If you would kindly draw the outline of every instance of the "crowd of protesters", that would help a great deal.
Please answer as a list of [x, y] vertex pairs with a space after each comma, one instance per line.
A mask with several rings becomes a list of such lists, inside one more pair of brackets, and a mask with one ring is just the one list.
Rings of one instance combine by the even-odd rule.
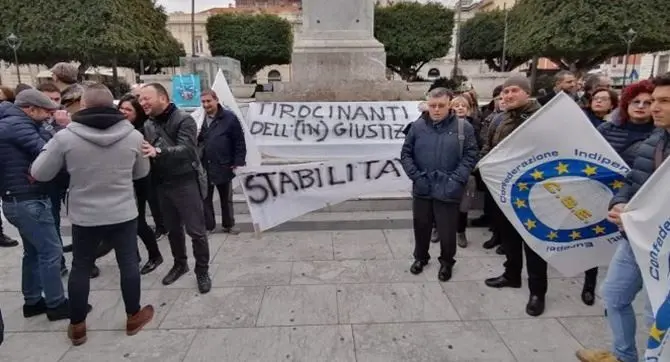
[[[628, 185], [615, 195], [610, 204], [608, 220], [621, 226], [619, 215], [628, 201], [670, 153], [670, 73], [628, 85], [619, 93], [613, 89], [611, 78], [596, 73], [580, 80], [572, 72], [562, 71], [556, 74], [554, 87], [536, 99], [531, 98], [531, 85], [526, 77], [518, 75], [510, 77], [493, 91], [493, 101], [481, 110], [477, 108], [474, 91], [452, 93], [438, 84], [432, 86], [425, 102], [420, 105], [421, 117], [405, 128], [406, 137], [400, 159], [408, 176], [413, 182], [414, 258], [410, 271], [414, 274], [422, 273], [430, 258], [428, 251], [431, 240], [440, 243], [438, 279], [445, 282], [451, 278], [458, 246], [467, 247], [469, 243], [464, 233], [467, 223], [467, 212], [476, 189], [484, 193], [484, 214], [470, 222], [471, 227], [490, 227], [492, 237], [481, 245], [505, 256], [504, 273], [486, 280], [485, 284], [492, 288], [521, 288], [524, 253], [528, 278], [529, 297], [525, 310], [528, 315], [535, 317], [544, 313], [548, 285], [547, 262], [531, 248], [493, 200], [475, 168], [477, 161], [507, 137], [559, 93], [564, 92], [578, 103], [593, 126], [633, 170], [627, 178]], [[577, 358], [583, 362], [628, 362], [639, 361], [635, 338], [637, 329], [632, 303], [643, 287], [643, 280], [629, 241], [623, 238], [609, 266], [601, 292], [612, 337], [612, 349], [588, 349], [577, 351]], [[595, 302], [598, 267], [586, 271], [580, 300], [591, 307]], [[645, 312], [647, 328], [652, 323], [651, 307], [647, 301]]]
[[[232, 182], [237, 167], [244, 166], [246, 155], [243, 128], [235, 115], [221, 106], [215, 91], [202, 91], [201, 100], [205, 116], [200, 128], [189, 114], [172, 103], [165, 87], [155, 83], [138, 86], [117, 102], [104, 84], [78, 82], [78, 68], [64, 62], [53, 66], [53, 81], [36, 87], [21, 85], [15, 89], [0, 88], [0, 170], [2, 174], [2, 209], [7, 220], [20, 231], [21, 243], [0, 232], [0, 247], [23, 246], [22, 285], [25, 319], [45, 314], [49, 321], [69, 319], [68, 336], [75, 346], [87, 342], [86, 317], [92, 307], [88, 303], [90, 279], [99, 276], [96, 259], [114, 250], [121, 275], [121, 290], [127, 314], [126, 333], [133, 336], [154, 318], [152, 305], [141, 306], [140, 277], [154, 271], [165, 261], [157, 242], [166, 234], [174, 262], [161, 283], [169, 286], [189, 272], [185, 237], [190, 236], [195, 262], [195, 284], [201, 294], [211, 290], [209, 234], [217, 229], [213, 202], [215, 190], [221, 201], [221, 232], [237, 235], [232, 204]], [[544, 314], [548, 285], [546, 261], [530, 248], [491, 197], [475, 164], [561, 91], [571, 96], [583, 109], [590, 122], [632, 169], [628, 185], [611, 201], [609, 221], [619, 224], [623, 206], [670, 153], [670, 74], [630, 84], [617, 94], [608, 77], [596, 74], [581, 80], [565, 70], [555, 76], [555, 86], [535, 100], [528, 78], [516, 74], [494, 89], [491, 103], [480, 109], [475, 91], [453, 92], [435, 83], [421, 106], [422, 116], [405, 129], [406, 138], [401, 152], [401, 164], [413, 184], [414, 260], [410, 267], [411, 274], [421, 274], [429, 261], [431, 241], [440, 245], [438, 280], [450, 281], [459, 248], [472, 247], [466, 232], [467, 227], [489, 227], [492, 237], [481, 246], [505, 256], [504, 273], [484, 281], [491, 288], [521, 288], [524, 254], [530, 295], [525, 308], [527, 314], [535, 317]], [[622, 239], [605, 277], [602, 294], [613, 338], [611, 350], [580, 350], [576, 356], [583, 362], [636, 361], [638, 357], [635, 341], [636, 323], [631, 303], [644, 284], [629, 242]], [[581, 300], [587, 305], [594, 305], [598, 268], [585, 271]], [[65, 202], [72, 225], [72, 245], [64, 245], [60, 227], [61, 207]], [[483, 195], [484, 214], [469, 222], [469, 214], [479, 195]], [[137, 236], [147, 249], [148, 260], [141, 264]], [[69, 272], [63, 253], [73, 252], [72, 268]], [[146, 221], [147, 204], [153, 218], [155, 230]], [[67, 298], [61, 277], [69, 273]]]
[[[153, 319], [153, 305], [141, 305], [140, 277], [158, 268], [164, 261], [157, 241], [167, 234], [174, 263], [162, 280], [163, 285], [172, 284], [189, 272], [186, 250], [186, 233], [191, 238], [195, 263], [195, 284], [200, 293], [209, 293], [212, 283], [209, 271], [210, 257], [208, 235], [216, 230], [213, 202], [214, 189], [220, 193], [222, 212], [222, 233], [238, 234], [232, 208], [232, 181], [237, 167], [244, 166], [246, 150], [242, 128], [238, 118], [220, 105], [216, 93], [212, 91], [203, 92], [202, 101], [206, 116], [200, 129], [190, 114], [176, 107], [165, 88], [157, 83], [142, 85], [116, 103], [110, 90], [104, 85], [92, 82], [78, 82], [78, 67], [68, 63], [58, 63], [52, 68], [53, 80], [35, 88], [23, 84], [13, 89], [0, 88], [0, 159], [2, 210], [7, 220], [18, 230], [23, 248], [22, 274], [23, 316], [28, 319], [44, 314], [49, 321], [70, 320], [67, 335], [75, 346], [87, 341], [86, 315], [93, 309], [89, 303], [90, 279], [101, 275], [95, 263], [98, 258], [114, 250], [121, 277], [120, 284], [127, 315], [126, 334], [134, 335]], [[64, 246], [61, 228], [61, 207], [65, 203], [72, 226], [72, 243]], [[148, 259], [142, 266], [137, 243], [138, 235], [146, 248]], [[15, 247], [20, 243], [1, 233], [0, 247]], [[148, 204], [156, 227], [152, 229], [145, 218]], [[65, 252], [73, 252], [72, 266], [69, 272], [64, 256]], [[61, 277], [69, 274], [67, 296]]]

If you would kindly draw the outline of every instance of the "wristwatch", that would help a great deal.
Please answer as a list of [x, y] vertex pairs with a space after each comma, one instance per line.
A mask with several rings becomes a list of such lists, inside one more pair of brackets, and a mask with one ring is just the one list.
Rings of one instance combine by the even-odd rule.
[[160, 155], [162, 151], [161, 148], [157, 147], [155, 149], [157, 155]]

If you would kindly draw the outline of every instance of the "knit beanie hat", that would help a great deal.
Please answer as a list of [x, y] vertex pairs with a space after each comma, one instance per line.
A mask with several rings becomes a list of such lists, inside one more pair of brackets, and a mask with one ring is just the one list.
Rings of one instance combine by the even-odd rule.
[[531, 94], [531, 86], [529, 81], [526, 76], [518, 75], [514, 75], [507, 79], [503, 84], [503, 89], [504, 89], [511, 86], [516, 86], [520, 88], [526, 92], [527, 94]]

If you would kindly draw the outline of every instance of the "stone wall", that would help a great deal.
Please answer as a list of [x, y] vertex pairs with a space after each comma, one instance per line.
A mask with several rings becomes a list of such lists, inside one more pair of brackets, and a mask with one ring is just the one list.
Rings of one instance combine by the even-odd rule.
[[426, 90], [411, 88], [405, 82], [397, 81], [364, 81], [341, 81], [337, 83], [325, 84], [292, 82], [288, 83], [275, 83], [273, 92], [256, 92], [256, 101], [315, 102], [335, 102], [398, 101], [410, 101], [423, 99]]

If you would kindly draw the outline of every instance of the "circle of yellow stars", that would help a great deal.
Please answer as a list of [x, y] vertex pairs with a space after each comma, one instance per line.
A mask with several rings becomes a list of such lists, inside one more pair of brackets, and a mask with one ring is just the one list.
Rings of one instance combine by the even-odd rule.
[[[598, 172], [598, 167], [587, 164], [581, 171], [585, 176], [590, 177], [596, 175]], [[554, 168], [559, 176], [570, 172], [569, 169], [569, 165], [559, 161], [558, 165]], [[528, 231], [530, 231], [537, 227], [537, 221], [529, 218], [522, 223]], [[536, 169], [529, 175], [536, 181], [540, 181], [544, 180], [544, 172]], [[528, 207], [527, 201], [525, 199], [517, 198], [513, 202], [515, 207], [519, 209]], [[595, 235], [604, 235], [606, 232], [606, 228], [600, 225], [596, 225], [591, 229]], [[623, 181], [615, 180], [608, 185], [615, 190], [621, 189], [625, 185]], [[529, 191], [529, 183], [520, 182], [515, 185], [519, 191]], [[573, 240], [577, 240], [582, 237], [581, 233], [574, 229], [568, 236]], [[558, 231], [551, 230], [546, 237], [549, 240], [556, 240], [559, 236]]]

